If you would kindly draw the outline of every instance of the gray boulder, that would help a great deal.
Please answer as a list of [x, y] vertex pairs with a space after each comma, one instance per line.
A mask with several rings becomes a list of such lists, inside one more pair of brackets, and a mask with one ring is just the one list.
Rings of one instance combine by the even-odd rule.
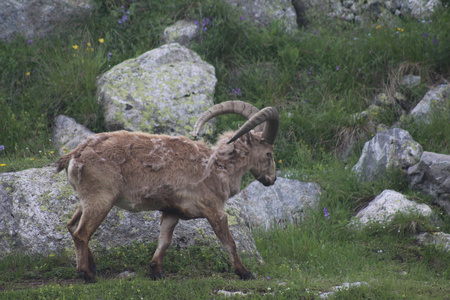
[[431, 120], [433, 114], [441, 112], [441, 109], [447, 107], [450, 101], [450, 85], [446, 84], [437, 86], [429, 90], [418, 104], [411, 110], [410, 114], [415, 121], [423, 122], [429, 124]]
[[89, 136], [95, 134], [88, 129], [82, 125], [77, 123], [75, 119], [63, 115], [59, 115], [55, 120], [53, 129], [52, 138], [53, 145], [57, 148], [60, 155], [62, 155], [74, 149], [83, 141]]
[[162, 41], [167, 44], [172, 43], [178, 43], [182, 45], [188, 45], [190, 41], [192, 41], [199, 34], [200, 30], [199, 26], [193, 22], [184, 20], [181, 20], [168, 27], [164, 31]]
[[[141, 131], [158, 134], [162, 133], [172, 135], [186, 135], [190, 133], [198, 117], [208, 108], [214, 104], [212, 99], [216, 82], [214, 67], [206, 63], [196, 53], [177, 43], [172, 43], [150, 51], [134, 59], [128, 60], [114, 67], [99, 78], [98, 83], [98, 100], [105, 110], [105, 124], [109, 130], [125, 129], [132, 131]], [[210, 124], [206, 124], [205, 131], [209, 134], [213, 132]]]
[[230, 199], [230, 202], [237, 201], [242, 205], [243, 210], [247, 216], [250, 227], [255, 228], [260, 227], [265, 229], [269, 229], [275, 224], [282, 224], [289, 222], [301, 220], [303, 216], [307, 213], [308, 209], [317, 209], [320, 193], [320, 187], [314, 183], [306, 183], [291, 179], [287, 179], [278, 177], [274, 185], [269, 187], [265, 187], [260, 183], [255, 181], [237, 195]]
[[421, 78], [422, 77], [418, 76], [409, 74], [404, 76], [401, 82], [401, 85], [408, 86], [406, 87], [410, 88], [414, 87], [420, 84]]
[[450, 155], [439, 154], [425, 151], [422, 155], [419, 162], [415, 165], [410, 167], [408, 170], [408, 177], [412, 188], [419, 190], [432, 196], [437, 204], [439, 204], [450, 216]]
[[388, 170], [393, 168], [398, 169], [405, 170], [409, 167], [417, 163], [423, 151], [421, 145], [414, 141], [407, 131], [397, 128], [387, 130], [377, 133], [371, 140], [365, 143], [361, 156], [359, 160], [352, 170], [358, 174], [360, 179], [366, 181], [370, 181], [385, 174]]
[[290, 31], [297, 28], [296, 18], [297, 17], [291, 0], [222, 0], [222, 1], [240, 9], [242, 13], [242, 16], [245, 20], [249, 20], [253, 22], [258, 26], [265, 27], [269, 27], [270, 23], [276, 21], [281, 22], [281, 25], [285, 27], [287, 31]]
[[431, 233], [425, 232], [424, 233], [420, 233], [415, 236], [420, 245], [434, 245], [442, 249], [447, 252], [450, 252], [450, 234], [445, 233], [441, 232], [435, 232]]
[[[78, 200], [71, 187], [68, 183], [63, 172], [55, 174], [53, 166], [39, 169], [30, 169], [13, 173], [0, 173], [0, 253], [5, 254], [14, 252], [47, 254], [65, 250], [74, 251], [73, 243], [66, 226], [78, 206]], [[160, 212], [150, 212], [132, 213], [114, 207], [92, 238], [90, 244], [93, 249], [100, 248], [107, 248], [136, 242], [156, 242], [159, 232]], [[235, 239], [239, 251], [250, 257], [261, 259], [260, 255], [255, 246], [245, 213], [238, 198], [227, 203], [226, 211], [228, 215], [231, 232]], [[187, 247], [194, 244], [207, 244], [218, 248], [220, 244], [210, 226], [204, 218], [198, 220], [180, 221], [175, 230], [173, 244], [182, 247]]]
[[405, 196], [397, 192], [390, 190], [385, 190], [372, 201], [371, 201], [367, 207], [358, 212], [354, 220], [349, 224], [361, 227], [364, 227], [372, 223], [389, 224], [397, 213], [401, 213], [405, 214], [412, 213], [421, 215], [427, 217], [434, 218], [434, 213], [428, 205], [424, 204], [419, 204], [413, 201], [408, 200]]
[[442, 7], [442, 0], [396, 0], [398, 1], [393, 1], [397, 8], [403, 16], [410, 16], [414, 18], [426, 18], [430, 17], [433, 13]]
[[0, 3], [0, 39], [10, 40], [17, 34], [23, 35], [27, 39], [32, 39], [50, 33], [56, 26], [65, 24], [70, 21], [77, 19], [87, 18], [91, 13], [94, 7], [95, 1], [91, 0], [61, 0], [57, 1], [53, 0], [2, 0]]
[[329, 16], [353, 22], [362, 22], [368, 19], [382, 19], [390, 21], [399, 16], [418, 18], [420, 19], [430, 17], [432, 13], [438, 10], [442, 7], [442, 0], [404, 0], [382, 1], [375, 0], [369, 1], [353, 1], [331, 0], [295, 0], [294, 5], [301, 7], [302, 11], [306, 11], [306, 19], [325, 14]]

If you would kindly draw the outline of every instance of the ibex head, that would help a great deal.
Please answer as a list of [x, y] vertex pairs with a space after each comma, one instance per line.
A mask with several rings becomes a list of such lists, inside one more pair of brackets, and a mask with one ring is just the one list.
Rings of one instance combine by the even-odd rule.
[[[227, 143], [229, 144], [234, 142], [247, 133], [246, 142], [251, 147], [250, 158], [250, 171], [256, 179], [266, 186], [273, 185], [276, 179], [275, 166], [275, 162], [273, 156], [273, 147], [278, 129], [279, 121], [279, 116], [276, 110], [272, 107], [266, 107], [260, 111], [252, 105], [241, 101], [230, 101], [214, 105], [200, 116], [195, 125], [192, 135], [196, 136], [204, 124], [211, 119], [219, 115], [231, 113], [239, 114], [249, 120], [238, 130], [234, 134]], [[250, 131], [256, 129], [252, 132]]]

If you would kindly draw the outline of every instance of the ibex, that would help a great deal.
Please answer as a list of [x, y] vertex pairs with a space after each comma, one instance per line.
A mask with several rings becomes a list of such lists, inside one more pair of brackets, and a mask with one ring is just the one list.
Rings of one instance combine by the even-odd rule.
[[249, 120], [236, 132], [229, 132], [220, 136], [216, 145], [210, 148], [204, 142], [191, 140], [183, 136], [176, 137], [135, 132], [120, 131], [96, 134], [89, 137], [74, 150], [58, 159], [55, 172], [65, 169], [68, 180], [79, 196], [80, 203], [73, 217], [66, 225], [75, 243], [77, 270], [87, 283], [95, 281], [96, 268], [93, 255], [88, 246], [89, 240], [114, 205], [133, 212], [158, 210], [162, 212], [158, 245], [150, 264], [152, 279], [164, 278], [162, 263], [164, 255], [171, 242], [174, 229], [180, 219], [206, 218], [225, 249], [228, 253], [235, 272], [240, 278], [245, 280], [254, 278], [253, 274], [245, 268], [238, 255], [235, 242], [230, 232], [224, 206], [227, 199], [239, 192], [243, 175], [248, 171], [265, 186], [273, 185], [276, 179], [273, 145], [278, 131], [279, 117], [277, 111], [270, 106], [260, 111], [250, 104], [240, 101], [229, 101], [211, 107], [200, 116], [195, 125], [192, 135], [196, 137], [204, 123], [219, 115], [231, 113], [238, 114]]

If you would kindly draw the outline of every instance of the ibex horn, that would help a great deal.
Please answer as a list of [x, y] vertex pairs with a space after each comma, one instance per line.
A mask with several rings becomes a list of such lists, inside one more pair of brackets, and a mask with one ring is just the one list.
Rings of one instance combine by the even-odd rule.
[[279, 117], [278, 113], [276, 109], [272, 107], [266, 107], [251, 117], [233, 136], [227, 143], [231, 143], [257, 126], [265, 122], [266, 122], [263, 132], [262, 137], [267, 143], [273, 145], [275, 141], [278, 129], [279, 123]]
[[[242, 101], [228, 101], [213, 106], [201, 115], [194, 126], [194, 129], [192, 133], [193, 136], [197, 136], [201, 128], [206, 122], [215, 117], [222, 114], [235, 113], [247, 118], [248, 120], [233, 136], [228, 143], [231, 143], [246, 133], [253, 129], [258, 132], [263, 131], [262, 137], [267, 143], [272, 144], [274, 143], [278, 129], [279, 119], [277, 111], [271, 107], [267, 107], [260, 111], [257, 108], [250, 104]], [[266, 125], [262, 123], [267, 122]]]
[[[211, 119], [219, 115], [233, 113], [238, 114], [244, 117], [248, 120], [255, 114], [260, 110], [252, 105], [248, 103], [241, 101], [228, 101], [218, 104], [211, 107], [200, 116], [196, 122], [194, 126], [193, 132], [190, 134], [193, 136], [197, 136], [203, 125]], [[258, 131], [263, 131], [263, 126], [261, 126]]]

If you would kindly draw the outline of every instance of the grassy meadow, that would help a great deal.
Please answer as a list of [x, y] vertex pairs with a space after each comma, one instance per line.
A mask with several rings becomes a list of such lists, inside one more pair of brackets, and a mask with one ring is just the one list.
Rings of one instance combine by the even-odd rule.
[[[363, 281], [369, 284], [336, 293], [335, 299], [450, 299], [450, 255], [435, 247], [417, 245], [413, 234], [423, 231], [450, 233], [450, 218], [434, 205], [430, 197], [410, 189], [404, 175], [394, 171], [378, 181], [359, 183], [350, 169], [358, 160], [363, 144], [376, 133], [375, 122], [391, 126], [401, 118], [402, 112], [395, 104], [365, 119], [352, 117], [370, 106], [377, 94], [384, 93], [392, 100], [397, 91], [407, 98], [404, 109], [410, 110], [418, 103], [430, 87], [450, 81], [450, 10], [447, 4], [430, 18], [422, 20], [399, 18], [391, 22], [376, 21], [354, 24], [318, 15], [310, 17], [308, 25], [293, 33], [285, 33], [276, 22], [269, 28], [258, 28], [225, 5], [212, 0], [200, 1], [176, 0], [156, 1], [98, 0], [98, 8], [88, 20], [76, 21], [52, 32], [46, 32], [31, 40], [19, 37], [8, 43], [0, 42], [0, 172], [10, 172], [47, 165], [57, 158], [51, 139], [53, 120], [58, 114], [66, 114], [96, 132], [105, 131], [101, 109], [96, 101], [96, 77], [124, 60], [138, 56], [161, 45], [161, 34], [166, 27], [181, 19], [197, 20], [202, 28], [200, 36], [189, 46], [215, 68], [218, 81], [214, 98], [216, 103], [228, 100], [244, 100], [258, 107], [275, 106], [280, 113], [281, 121], [275, 151], [278, 170], [292, 178], [319, 183], [323, 190], [319, 210], [310, 212], [302, 222], [277, 226], [273, 230], [254, 232], [255, 241], [265, 264], [244, 257], [246, 266], [256, 275], [256, 280], [243, 282], [235, 275], [224, 252], [201, 245], [184, 250], [171, 247], [165, 258], [166, 280], [150, 281], [149, 263], [156, 244], [135, 244], [97, 251], [98, 283], [85, 285], [76, 273], [73, 253], [55, 253], [48, 256], [0, 254], [0, 299], [208, 299], [225, 297], [219, 290], [246, 292], [246, 298], [313, 299], [342, 283]], [[374, 225], [359, 231], [348, 230], [347, 225], [356, 212], [385, 189], [393, 189], [418, 202], [430, 205], [442, 221], [439, 229], [418, 215], [398, 216], [390, 226]], [[450, 106], [441, 108], [429, 125], [417, 124], [403, 116], [402, 125], [426, 151], [450, 154]], [[218, 132], [241, 125], [243, 120], [234, 116], [223, 116], [218, 119]], [[421, 84], [410, 88], [400, 84], [403, 75], [421, 75]], [[136, 272], [134, 278], [116, 278], [125, 270]], [[326, 206], [329, 218], [323, 213]]]

